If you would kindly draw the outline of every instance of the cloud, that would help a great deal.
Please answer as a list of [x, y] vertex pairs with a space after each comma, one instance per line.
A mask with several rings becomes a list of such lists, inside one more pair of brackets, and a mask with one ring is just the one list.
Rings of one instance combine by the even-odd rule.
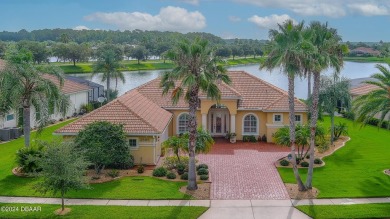
[[390, 1], [386, 0], [373, 0], [369, 1], [365, 0], [321, 0], [231, 0], [238, 3], [249, 4], [255, 5], [261, 7], [276, 8], [280, 8], [284, 9], [289, 10], [299, 15], [310, 16], [324, 16], [336, 18], [346, 16], [350, 12], [357, 13], [361, 14], [365, 16], [386, 15], [390, 14]]
[[357, 3], [353, 4], [349, 4], [348, 6], [351, 10], [352, 11], [365, 16], [372, 16], [389, 15], [389, 7], [377, 5], [369, 3], [365, 3], [359, 4], [360, 3]]
[[229, 16], [229, 20], [233, 22], [237, 22], [241, 21], [241, 18], [236, 16]]
[[87, 27], [82, 25], [80, 25], [75, 27], [74, 26], [73, 30], [89, 30], [91, 29]]
[[294, 23], [298, 23], [288, 15], [287, 14], [279, 15], [273, 14], [269, 16], [262, 17], [255, 15], [249, 18], [248, 21], [255, 23], [256, 25], [262, 29], [271, 29], [276, 28], [278, 23], [280, 24], [289, 19], [293, 20]]
[[198, 11], [190, 12], [183, 8], [177, 7], [170, 6], [161, 8], [159, 14], [153, 15], [147, 13], [137, 12], [117, 12], [107, 13], [99, 12], [85, 16], [84, 19], [88, 21], [96, 21], [108, 24], [113, 25], [122, 30], [132, 30], [136, 29], [145, 30], [173, 31], [184, 32], [198, 31], [206, 27], [206, 18]]

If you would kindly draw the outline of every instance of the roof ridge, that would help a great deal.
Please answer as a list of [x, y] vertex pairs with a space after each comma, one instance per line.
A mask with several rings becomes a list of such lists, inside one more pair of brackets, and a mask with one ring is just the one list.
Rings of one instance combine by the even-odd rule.
[[272, 102], [267, 106], [263, 109], [268, 109], [269, 108], [279, 101], [280, 100], [286, 96], [283, 95], [281, 96]]
[[230, 89], [239, 96], [242, 96], [240, 92], [239, 92], [234, 88], [228, 84], [224, 82], [222, 84], [226, 86], [226, 87]]
[[[117, 100], [120, 104], [131, 112], [142, 121], [149, 125], [154, 131], [159, 132], [159, 130], [149, 122], [140, 116], [140, 115], [130, 108], [118, 98]], [[144, 96], [139, 92], [137, 91], [139, 90], [130, 90], [133, 92], [135, 91], [144, 98], [148, 100], [148, 101], [153, 103], [154, 104], [150, 99]], [[166, 110], [162, 108], [158, 106], [160, 108], [164, 110]]]

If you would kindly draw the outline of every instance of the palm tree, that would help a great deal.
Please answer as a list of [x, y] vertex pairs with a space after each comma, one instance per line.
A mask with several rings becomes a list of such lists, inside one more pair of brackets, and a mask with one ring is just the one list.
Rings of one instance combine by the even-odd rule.
[[167, 141], [162, 142], [162, 146], [164, 149], [169, 148], [171, 148], [176, 156], [177, 156], [179, 164], [181, 162], [179, 154], [181, 149], [183, 149], [184, 150], [188, 144], [188, 139], [185, 139], [184, 136], [171, 136], [171, 137], [166, 140]]
[[199, 105], [199, 92], [201, 91], [207, 94], [208, 97], [214, 100], [220, 100], [220, 92], [216, 84], [216, 82], [220, 80], [226, 83], [230, 83], [230, 80], [223, 66], [218, 64], [219, 59], [216, 58], [214, 54], [214, 50], [208, 46], [208, 41], [198, 38], [193, 41], [185, 40], [181, 41], [174, 49], [168, 52], [167, 57], [172, 60], [175, 65], [174, 69], [170, 72], [166, 73], [162, 76], [161, 86], [163, 87], [163, 95], [166, 95], [171, 90], [171, 95], [174, 105], [178, 102], [180, 98], [184, 96], [189, 105], [189, 144], [188, 148], [189, 154], [189, 173], [187, 190], [197, 190], [195, 167], [195, 151], [197, 135], [197, 127], [196, 112]]
[[[30, 142], [30, 138], [31, 120], [30, 122], [31, 107], [33, 106], [40, 115], [39, 120], [37, 117], [38, 128], [39, 132], [47, 124], [50, 117], [48, 109], [51, 103], [59, 112], [66, 113], [70, 102], [69, 97], [62, 94], [60, 88], [63, 85], [64, 78], [62, 70], [53, 66], [37, 66], [32, 64], [31, 62], [23, 61], [18, 62], [14, 60], [15, 61], [8, 61], [5, 69], [0, 72], [0, 92], [2, 96], [6, 101], [3, 110], [18, 110], [21, 106], [23, 109], [23, 128], [25, 139], [25, 146], [29, 148]], [[53, 77], [60, 82], [60, 87], [57, 86], [49, 77]]]
[[381, 127], [384, 122], [387, 121], [387, 129], [390, 129], [390, 74], [390, 70], [381, 64], [377, 64], [376, 67], [381, 72], [372, 75], [371, 78], [378, 80], [376, 81], [365, 81], [365, 83], [377, 86], [379, 88], [368, 93], [358, 97], [353, 101], [353, 110], [356, 115], [356, 120], [364, 123], [362, 124], [367, 124], [372, 117], [379, 116], [379, 120], [378, 127]]
[[260, 68], [270, 70], [280, 67], [283, 72], [288, 76], [288, 89], [289, 111], [289, 137], [291, 150], [293, 170], [295, 178], [297, 182], [299, 190], [302, 191], [307, 190], [300, 177], [296, 162], [296, 153], [295, 140], [296, 142], [295, 129], [294, 88], [294, 80], [295, 76], [300, 75], [303, 65], [303, 61], [306, 53], [311, 51], [312, 47], [309, 41], [303, 36], [304, 22], [294, 25], [292, 20], [287, 20], [282, 25], [278, 23], [279, 30], [272, 29], [269, 33], [271, 40], [269, 46], [270, 51], [267, 58]]
[[98, 72], [103, 72], [103, 74], [102, 81], [106, 81], [106, 98], [109, 103], [110, 99], [110, 87], [111, 79], [113, 76], [116, 80], [116, 86], [115, 91], [117, 88], [117, 84], [118, 78], [124, 83], [125, 83], [125, 79], [123, 74], [122, 72], [118, 70], [121, 66], [120, 61], [117, 56], [114, 50], [113, 49], [109, 49], [101, 52], [96, 63], [94, 63], [93, 68], [93, 75], [94, 75]]
[[318, 116], [318, 108], [320, 84], [320, 76], [321, 72], [331, 67], [338, 73], [343, 65], [343, 51], [347, 48], [341, 45], [341, 37], [337, 33], [337, 29], [329, 28], [327, 23], [323, 24], [315, 21], [310, 24], [309, 29], [312, 35], [311, 39], [312, 45], [317, 48], [313, 52], [308, 54], [307, 58], [310, 60], [310, 64], [306, 67], [313, 73], [313, 91], [310, 103], [310, 112], [311, 118], [310, 125], [311, 129], [310, 148], [310, 157], [309, 166], [306, 183], [306, 188], [311, 189], [312, 187], [312, 179], [314, 167], [314, 155], [315, 139], [316, 127]]
[[322, 108], [324, 112], [328, 113], [331, 119], [331, 126], [330, 130], [331, 136], [331, 145], [335, 139], [334, 132], [335, 134], [334, 127], [335, 129], [334, 118], [334, 113], [336, 110], [338, 102], [340, 102], [348, 108], [350, 107], [351, 100], [351, 96], [349, 92], [350, 84], [348, 79], [344, 78], [339, 78], [337, 74], [334, 74], [333, 77], [322, 76], [321, 81], [319, 95], [319, 104], [321, 108]]

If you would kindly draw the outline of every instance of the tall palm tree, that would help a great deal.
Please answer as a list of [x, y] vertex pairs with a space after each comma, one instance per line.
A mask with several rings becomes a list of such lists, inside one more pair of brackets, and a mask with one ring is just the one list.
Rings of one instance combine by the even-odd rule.
[[110, 99], [110, 92], [111, 78], [115, 77], [116, 81], [116, 86], [115, 91], [117, 88], [117, 82], [119, 78], [123, 83], [125, 83], [125, 79], [123, 73], [117, 69], [121, 68], [120, 60], [113, 49], [109, 49], [103, 51], [99, 54], [97, 62], [93, 64], [93, 75], [94, 75], [99, 72], [103, 72], [103, 74], [102, 81], [106, 81], [106, 98], [109, 103]]
[[334, 123], [334, 113], [336, 110], [338, 102], [340, 102], [348, 108], [350, 107], [351, 100], [351, 96], [349, 91], [350, 85], [349, 80], [345, 78], [341, 78], [336, 74], [334, 74], [333, 77], [322, 76], [321, 81], [319, 95], [319, 104], [323, 111], [329, 114], [331, 119], [331, 126], [330, 130], [331, 134], [331, 143], [332, 145], [335, 138], [334, 133], [335, 124]]
[[[23, 128], [25, 140], [25, 146], [29, 148], [30, 142], [31, 120], [30, 122], [31, 107], [33, 106], [40, 115], [39, 120], [37, 117], [38, 129], [40, 132], [44, 126], [48, 124], [50, 117], [48, 109], [49, 107], [49, 103], [54, 105], [55, 108], [64, 115], [68, 109], [69, 103], [69, 97], [62, 94], [60, 88], [63, 84], [64, 78], [62, 70], [53, 66], [36, 66], [30, 62], [22, 61], [18, 62], [9, 60], [5, 68], [0, 73], [0, 92], [2, 96], [6, 101], [3, 110], [13, 110], [17, 111], [21, 106], [23, 109]], [[54, 76], [60, 83], [60, 87], [59, 87], [45, 75]]]
[[356, 115], [356, 120], [364, 124], [368, 123], [370, 119], [376, 116], [379, 116], [379, 121], [378, 126], [381, 127], [383, 122], [387, 121], [387, 129], [390, 129], [390, 69], [381, 64], [377, 64], [376, 67], [380, 72], [370, 76], [378, 81], [365, 81], [365, 83], [377, 86], [379, 88], [368, 93], [358, 97], [353, 101], [353, 110]]
[[203, 92], [207, 94], [207, 97], [216, 100], [220, 100], [220, 92], [216, 84], [216, 82], [220, 80], [226, 83], [230, 83], [230, 80], [223, 66], [218, 64], [219, 59], [214, 54], [214, 50], [208, 46], [208, 41], [203, 39], [198, 38], [193, 41], [185, 40], [181, 41], [174, 49], [168, 52], [167, 57], [172, 60], [175, 65], [174, 69], [170, 72], [166, 73], [162, 76], [161, 86], [163, 87], [163, 95], [166, 95], [170, 90], [173, 103], [176, 104], [183, 95], [189, 106], [189, 144], [188, 148], [189, 154], [189, 176], [187, 189], [192, 190], [197, 190], [195, 168], [195, 152], [197, 133], [197, 127], [196, 112], [199, 105], [199, 92]]
[[296, 159], [296, 149], [295, 145], [296, 141], [295, 130], [294, 85], [294, 80], [297, 75], [301, 76], [305, 54], [313, 49], [311, 44], [303, 33], [304, 29], [304, 22], [294, 25], [292, 20], [287, 20], [282, 24], [278, 24], [279, 30], [272, 29], [269, 33], [271, 40], [269, 46], [270, 51], [267, 58], [260, 68], [270, 70], [280, 67], [283, 72], [288, 76], [288, 89], [289, 111], [289, 121], [290, 143], [293, 169], [294, 175], [300, 191], [306, 190], [306, 188], [302, 181], [297, 168]]
[[314, 155], [315, 139], [316, 127], [318, 116], [319, 88], [320, 90], [320, 76], [321, 72], [331, 67], [338, 73], [343, 66], [343, 51], [345, 51], [345, 47], [341, 45], [341, 37], [337, 33], [337, 29], [329, 28], [327, 23], [323, 24], [316, 21], [310, 24], [309, 29], [312, 35], [311, 39], [312, 45], [317, 48], [313, 52], [308, 54], [307, 58], [310, 58], [309, 70], [312, 71], [313, 77], [313, 91], [310, 103], [310, 112], [311, 118], [310, 125], [311, 129], [310, 148], [310, 157], [308, 173], [306, 183], [306, 187], [310, 189], [312, 188], [312, 179], [314, 167]]

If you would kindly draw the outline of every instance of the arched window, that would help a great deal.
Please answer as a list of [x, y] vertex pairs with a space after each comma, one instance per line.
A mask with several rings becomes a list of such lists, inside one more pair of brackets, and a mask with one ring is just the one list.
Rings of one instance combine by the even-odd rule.
[[256, 116], [252, 115], [254, 114], [249, 114], [244, 117], [243, 126], [243, 132], [246, 133], [250, 133], [255, 134], [259, 131], [257, 129], [258, 125], [258, 122]]
[[177, 133], [179, 134], [188, 132], [189, 128], [188, 129], [189, 119], [189, 114], [187, 113], [183, 113], [179, 115], [178, 118]]

